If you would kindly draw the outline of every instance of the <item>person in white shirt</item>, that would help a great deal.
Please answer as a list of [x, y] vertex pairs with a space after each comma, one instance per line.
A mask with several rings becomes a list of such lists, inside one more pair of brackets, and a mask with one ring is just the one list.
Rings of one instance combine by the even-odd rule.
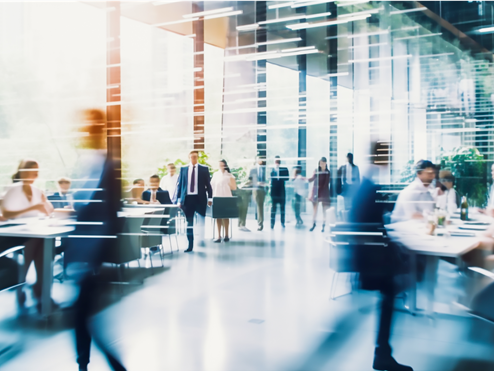
[[[494, 217], [494, 183], [493, 183], [490, 188], [488, 196], [487, 205], [488, 206], [484, 209], [479, 209], [479, 212], [485, 214], [489, 216]], [[494, 181], [494, 163], [491, 167], [491, 175]]]
[[392, 222], [406, 221], [413, 219], [420, 219], [424, 218], [424, 213], [429, 212], [433, 212], [436, 202], [437, 196], [443, 192], [438, 189], [434, 189], [433, 182], [436, 176], [435, 164], [427, 160], [419, 160], [415, 166], [416, 170], [416, 179], [410, 184], [400, 193], [396, 202], [394, 210], [392, 214]]
[[449, 214], [453, 214], [457, 209], [459, 205], [457, 203], [457, 194], [454, 188], [455, 177], [453, 175], [450, 170], [441, 170], [439, 174], [440, 182], [446, 187], [446, 191], [441, 195], [437, 196], [437, 206], [441, 209], [446, 210]]
[[176, 166], [172, 163], [168, 163], [167, 166], [168, 174], [166, 175], [161, 179], [160, 185], [160, 189], [168, 191], [170, 197], [173, 202], [175, 202], [176, 191], [178, 182], [178, 177], [179, 177], [176, 171]]
[[[235, 177], [231, 174], [227, 162], [224, 160], [220, 160], [219, 165], [219, 170], [215, 172], [211, 180], [211, 185], [213, 193], [215, 197], [232, 197], [232, 191], [237, 189]], [[223, 226], [224, 232], [224, 242], [228, 242], [230, 240], [228, 235], [229, 231], [229, 219], [217, 219], [218, 237], [219, 238], [213, 241], [217, 243], [221, 242], [221, 230]]]
[[[40, 189], [33, 185], [38, 176], [39, 170], [39, 166], [36, 160], [27, 159], [20, 162], [17, 173], [12, 178], [15, 184], [9, 188], [4, 197], [1, 206], [1, 213], [5, 219], [13, 219], [29, 217], [37, 217], [41, 215], [48, 216], [53, 212], [54, 208]], [[18, 239], [9, 241], [3, 240], [0, 247], [3, 248], [7, 246], [7, 248], [24, 244], [25, 248], [24, 253], [24, 279], [32, 262], [33, 262], [37, 273], [37, 280], [33, 287], [33, 297], [38, 300], [38, 310], [42, 309], [39, 301], [43, 284], [42, 276], [43, 268], [43, 240], [34, 238], [27, 240]], [[23, 294], [21, 300], [23, 302], [26, 294]], [[17, 242], [13, 244], [9, 242]]]
[[296, 227], [299, 227], [303, 225], [303, 221], [300, 215], [301, 213], [301, 206], [303, 201], [307, 198], [308, 190], [308, 180], [301, 175], [302, 170], [300, 166], [296, 166], [294, 170], [294, 176], [292, 180], [293, 185], [294, 189], [294, 200], [293, 205], [296, 218], [297, 222], [296, 223]]

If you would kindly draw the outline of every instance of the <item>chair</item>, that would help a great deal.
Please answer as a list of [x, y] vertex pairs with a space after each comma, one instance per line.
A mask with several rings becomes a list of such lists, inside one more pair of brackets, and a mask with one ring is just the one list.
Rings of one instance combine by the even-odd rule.
[[[237, 197], [213, 197], [213, 201], [211, 213], [212, 217], [213, 225], [213, 239], [215, 236], [215, 232], [214, 219], [231, 219], [238, 218], [239, 214], [238, 203]], [[232, 223], [230, 223], [231, 232], [230, 233], [230, 237], [232, 234], [232, 229], [233, 231]]]
[[162, 218], [157, 217], [151, 218], [145, 218], [142, 225], [141, 230], [142, 233], [140, 243], [141, 249], [145, 249], [148, 250], [148, 255], [150, 260], [151, 268], [154, 269], [153, 265], [152, 254], [153, 254], [152, 247], [158, 247], [160, 255], [162, 266], [164, 266], [163, 259], [163, 254], [162, 237], [159, 226], [161, 225], [162, 221], [165, 209], [161, 209], [156, 211], [151, 215], [156, 216], [162, 216]]
[[170, 252], [173, 253], [173, 249], [172, 245], [171, 236], [173, 235], [175, 236], [176, 246], [177, 247], [176, 251], [179, 251], [179, 247], [178, 240], [177, 236], [179, 232], [179, 227], [178, 229], [176, 225], [180, 223], [180, 210], [178, 207], [174, 207], [169, 206], [164, 209], [165, 218], [162, 219], [161, 224], [162, 227], [161, 232], [162, 235], [167, 235], [169, 240]]
[[360, 273], [371, 273], [379, 269], [382, 263], [379, 258], [386, 254], [387, 244], [387, 238], [384, 227], [380, 224], [368, 223], [336, 223], [331, 229], [329, 242], [330, 248], [330, 254], [329, 267], [334, 272], [332, 277], [330, 289], [330, 297], [332, 300], [336, 299], [334, 293], [340, 273], [353, 273], [356, 279]]

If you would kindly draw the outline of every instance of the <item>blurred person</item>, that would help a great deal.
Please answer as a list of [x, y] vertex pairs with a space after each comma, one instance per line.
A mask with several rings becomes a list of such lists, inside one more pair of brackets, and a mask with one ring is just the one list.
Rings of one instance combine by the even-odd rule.
[[391, 217], [393, 222], [405, 221], [413, 219], [424, 219], [424, 213], [432, 213], [436, 202], [437, 196], [444, 193], [433, 186], [436, 175], [436, 169], [434, 164], [427, 160], [420, 160], [415, 164], [416, 177], [410, 184], [401, 191], [398, 197]]
[[209, 171], [208, 167], [198, 164], [198, 151], [194, 150], [189, 153], [190, 164], [181, 168], [177, 188], [177, 205], [183, 209], [187, 222], [187, 228], [188, 248], [183, 252], [192, 252], [194, 245], [194, 217], [197, 212], [198, 215], [198, 221], [200, 245], [204, 245], [204, 220], [207, 207], [212, 205], [213, 192], [211, 187]]
[[307, 196], [307, 186], [308, 184], [306, 179], [301, 175], [302, 171], [301, 166], [296, 166], [294, 169], [294, 174], [292, 179], [294, 190], [294, 202], [293, 202], [296, 219], [296, 227], [300, 227], [303, 225], [303, 221], [301, 217], [301, 206], [303, 202]]
[[55, 209], [74, 209], [73, 200], [73, 196], [70, 190], [71, 186], [71, 180], [66, 177], [62, 177], [57, 180], [58, 191], [51, 195], [47, 197], [52, 204]]
[[143, 201], [147, 201], [151, 204], [161, 204], [168, 205], [172, 204], [168, 190], [163, 190], [160, 186], [160, 179], [158, 175], [152, 175], [149, 180], [149, 189], [142, 193], [142, 197]]
[[[37, 187], [33, 185], [39, 174], [39, 165], [37, 161], [30, 159], [25, 159], [20, 162], [16, 174], [13, 175], [12, 179], [14, 183], [5, 194], [0, 207], [1, 213], [4, 219], [32, 218], [36, 218], [41, 215], [48, 216], [53, 212], [54, 208], [43, 192]], [[43, 239], [33, 239], [5, 237], [0, 239], [0, 250], [3, 251], [11, 247], [25, 245], [24, 256], [24, 266], [25, 270], [23, 276], [25, 278], [32, 262], [34, 264], [37, 277], [36, 281], [32, 287], [32, 292], [39, 312], [41, 309], [41, 298], [43, 283]], [[25, 298], [25, 292], [20, 297], [20, 304], [24, 306]]]
[[271, 229], [273, 229], [275, 225], [276, 214], [278, 204], [280, 207], [280, 219], [282, 227], [285, 228], [285, 208], [286, 200], [285, 183], [289, 178], [289, 170], [285, 167], [281, 167], [281, 161], [280, 156], [275, 156], [275, 163], [270, 175], [271, 185], [270, 193], [272, 201], [271, 212]]
[[138, 178], [133, 181], [133, 184], [129, 191], [126, 192], [126, 200], [130, 202], [136, 202], [139, 204], [146, 204], [149, 202], [142, 199], [142, 195], [145, 189], [145, 183], [144, 179]]
[[160, 185], [161, 189], [168, 191], [170, 198], [175, 202], [176, 191], [178, 182], [178, 175], [176, 172], [176, 168], [175, 164], [171, 163], [170, 162], [167, 166], [168, 174], [164, 176], [161, 180]]
[[[399, 371], [413, 371], [411, 367], [399, 364], [392, 356], [392, 349], [390, 345], [390, 340], [395, 296], [406, 289], [406, 279], [408, 271], [407, 256], [398, 244], [390, 241], [386, 250], [386, 254], [373, 260], [379, 261], [379, 267], [375, 267], [375, 272], [368, 269], [359, 273], [359, 278], [362, 289], [367, 290], [376, 290], [381, 292], [381, 303], [379, 325], [373, 364], [374, 370]], [[389, 163], [389, 143], [378, 142], [373, 144], [371, 156], [371, 165], [368, 172], [363, 178], [359, 189], [355, 194], [349, 216], [349, 221], [357, 226], [371, 223], [379, 226], [380, 231], [384, 229], [383, 215], [385, 211], [383, 202], [379, 202], [379, 187], [372, 178], [379, 176], [379, 167], [387, 167]], [[357, 266], [364, 267], [369, 264], [365, 249], [356, 249], [353, 258]]]
[[360, 175], [359, 168], [353, 162], [353, 157], [354, 157], [352, 153], [347, 153], [347, 163], [339, 168], [338, 171], [337, 194], [342, 195], [344, 199], [344, 209], [349, 210], [352, 205], [352, 198], [355, 192], [358, 188], [360, 184]]
[[257, 208], [257, 222], [258, 226], [257, 231], [263, 231], [264, 215], [264, 203], [266, 194], [267, 180], [267, 172], [266, 165], [264, 160], [261, 156], [257, 156], [256, 161], [256, 166], [252, 168], [250, 172], [249, 177], [253, 191], [253, 195], [256, 202]]
[[[231, 173], [227, 163], [225, 160], [219, 160], [219, 170], [216, 172], [214, 174], [211, 181], [212, 191], [215, 197], [232, 197], [232, 191], [237, 189], [235, 177]], [[230, 240], [229, 235], [229, 219], [218, 219], [216, 220], [218, 231], [218, 239], [214, 240], [215, 244], [221, 242], [221, 230], [223, 226], [225, 232], [224, 237], [224, 242], [228, 242]]]
[[326, 157], [322, 157], [319, 161], [318, 168], [314, 172], [312, 177], [307, 180], [310, 182], [314, 182], [314, 184], [309, 198], [313, 204], [313, 225], [310, 230], [311, 232], [315, 229], [316, 225], [317, 215], [319, 202], [322, 206], [323, 218], [322, 233], [325, 229], [326, 217], [326, 213], [330, 206], [330, 194], [331, 174], [327, 166], [327, 161]]
[[105, 252], [113, 244], [117, 241], [116, 236], [120, 229], [117, 213], [120, 207], [118, 192], [119, 186], [115, 163], [107, 154], [106, 131], [106, 116], [103, 111], [94, 109], [84, 111], [84, 122], [80, 129], [81, 134], [78, 145], [79, 158], [77, 167], [81, 173], [82, 184], [74, 194], [77, 224], [73, 235], [82, 237], [72, 237], [68, 239], [68, 244], [65, 254], [68, 274], [74, 277], [79, 287], [79, 295], [74, 305], [75, 315], [75, 331], [77, 358], [77, 362], [81, 371], [86, 371], [90, 360], [91, 341], [93, 340], [105, 355], [113, 370], [124, 371], [125, 369], [107, 344], [102, 339], [103, 326], [90, 324], [90, 318], [94, 313], [101, 291], [97, 275], [104, 260]]
[[450, 170], [444, 170], [439, 171], [439, 179], [441, 184], [443, 184], [446, 189], [444, 194], [438, 196], [436, 205], [441, 209], [446, 210], [450, 215], [457, 211], [459, 204], [459, 199], [456, 191], [454, 188], [455, 178]]
[[485, 209], [479, 209], [479, 213], [485, 214], [489, 216], [494, 217], [494, 163], [491, 167], [491, 176], [493, 180], [493, 183], [491, 184], [487, 198], [487, 204]]
[[239, 215], [238, 220], [238, 230], [246, 232], [251, 232], [246, 226], [246, 222], [249, 205], [252, 195], [252, 183], [249, 177], [246, 182], [239, 186], [237, 191]]

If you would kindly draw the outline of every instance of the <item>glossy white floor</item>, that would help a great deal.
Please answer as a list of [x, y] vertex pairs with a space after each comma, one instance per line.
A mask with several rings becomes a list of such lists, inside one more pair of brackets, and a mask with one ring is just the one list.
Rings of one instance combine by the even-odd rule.
[[[371, 309], [359, 311], [353, 294], [344, 296], [334, 301], [329, 300], [329, 287], [331, 276], [328, 266], [328, 248], [319, 227], [312, 234], [306, 229], [297, 230], [289, 223], [284, 231], [280, 226], [255, 233], [255, 223], [249, 223], [252, 233], [234, 231], [233, 240], [227, 244], [208, 243], [205, 248], [196, 248], [193, 254], [184, 254], [185, 240], [181, 240], [181, 251], [167, 256], [165, 265], [170, 268], [147, 279], [145, 284], [106, 309], [95, 318], [96, 325], [105, 327], [105, 336], [119, 354], [128, 370], [149, 371], [159, 370], [188, 371], [298, 370], [303, 371], [319, 370], [356, 371], [372, 369], [373, 345], [376, 332], [376, 312], [370, 304], [376, 303], [376, 296], [371, 293], [359, 298]], [[468, 318], [439, 317], [433, 322], [426, 318], [399, 313], [395, 317], [393, 343], [396, 359], [421, 371], [469, 371], [494, 369], [493, 331]], [[72, 331], [37, 328], [18, 330], [13, 319], [6, 318], [0, 330], [10, 339], [17, 336], [23, 341], [23, 348], [17, 356], [0, 365], [1, 371], [60, 371], [77, 370]], [[91, 371], [110, 369], [100, 352], [94, 349], [90, 366]], [[0, 298], [4, 318], [13, 312], [13, 296], [8, 292]], [[446, 272], [441, 278], [441, 292], [448, 292], [454, 282]], [[343, 275], [338, 284], [338, 295], [349, 289]], [[56, 284], [55, 291], [63, 289], [64, 284]]]

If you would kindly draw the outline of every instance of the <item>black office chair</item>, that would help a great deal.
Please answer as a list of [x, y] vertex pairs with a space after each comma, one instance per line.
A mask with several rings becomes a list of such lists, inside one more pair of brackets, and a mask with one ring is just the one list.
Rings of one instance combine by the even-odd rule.
[[179, 230], [176, 225], [180, 222], [180, 210], [178, 207], [174, 207], [170, 206], [165, 208], [164, 211], [165, 218], [163, 218], [161, 224], [162, 228], [161, 231], [162, 235], [168, 236], [169, 244], [170, 248], [170, 252], [173, 253], [173, 249], [171, 235], [175, 236], [176, 247], [176, 251], [179, 251], [178, 234]]

